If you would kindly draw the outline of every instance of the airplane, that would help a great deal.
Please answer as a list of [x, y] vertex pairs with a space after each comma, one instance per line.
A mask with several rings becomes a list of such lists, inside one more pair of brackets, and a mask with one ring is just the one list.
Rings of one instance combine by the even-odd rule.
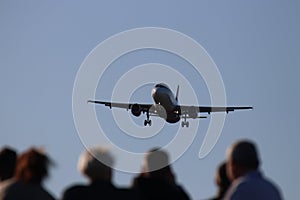
[[209, 114], [213, 112], [225, 112], [227, 113], [236, 110], [240, 110], [253, 109], [253, 107], [220, 107], [198, 106], [193, 106], [179, 105], [178, 102], [179, 87], [178, 85], [176, 95], [175, 97], [170, 89], [165, 83], [156, 84], [152, 90], [152, 97], [154, 101], [154, 104], [149, 104], [127, 103], [117, 103], [102, 101], [92, 100], [88, 100], [88, 103], [102, 104], [111, 108], [115, 107], [129, 110], [130, 108], [132, 114], [138, 118], [141, 114], [141, 113], [146, 114], [146, 118], [144, 122], [144, 126], [151, 125], [152, 123], [149, 116], [157, 116], [163, 118], [166, 122], [171, 123], [177, 123], [182, 117], [183, 119], [181, 126], [184, 127], [189, 127], [189, 123], [187, 119], [207, 118], [207, 116], [198, 116], [198, 113], [207, 113]]

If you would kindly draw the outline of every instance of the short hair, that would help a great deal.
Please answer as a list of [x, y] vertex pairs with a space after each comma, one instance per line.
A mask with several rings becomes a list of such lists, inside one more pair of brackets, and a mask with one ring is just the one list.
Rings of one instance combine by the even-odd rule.
[[158, 148], [154, 148], [149, 151], [146, 157], [146, 164], [147, 170], [151, 173], [160, 170], [162, 170], [168, 167], [169, 165], [169, 158], [168, 153]]
[[78, 164], [78, 170], [89, 178], [91, 179], [100, 178], [105, 178], [110, 171], [114, 163], [113, 157], [112, 156], [107, 148], [98, 147], [94, 147], [94, 148], [89, 149], [82, 153], [79, 159]]
[[45, 154], [41, 149], [34, 148], [30, 148], [30, 149], [26, 151], [19, 156], [17, 160], [16, 172], [15, 176], [17, 180], [25, 182], [36, 182], [40, 183], [42, 180], [48, 176], [48, 169], [50, 165], [52, 162], [51, 161]]
[[11, 178], [14, 174], [16, 163], [17, 155], [16, 151], [8, 147], [3, 147], [0, 151], [0, 181], [5, 180]]
[[255, 144], [253, 142], [246, 140], [241, 140], [236, 142], [229, 148], [228, 157], [235, 163], [242, 166], [252, 169], [256, 169], [258, 168], [260, 163], [258, 155]]

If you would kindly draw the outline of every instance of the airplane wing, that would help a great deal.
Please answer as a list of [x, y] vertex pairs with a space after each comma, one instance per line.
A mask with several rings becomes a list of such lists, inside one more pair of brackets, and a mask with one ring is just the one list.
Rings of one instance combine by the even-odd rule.
[[[252, 107], [219, 107], [199, 106], [177, 106], [174, 111], [170, 111], [175, 115], [177, 120], [176, 123], [180, 118], [177, 116], [179, 115], [185, 119], [182, 123], [182, 127], [186, 126], [190, 126], [188, 125], [189, 123], [185, 120], [188, 118], [196, 119], [197, 118], [208, 118], [205, 116], [198, 116], [198, 113], [206, 113], [210, 114], [212, 112], [227, 112], [227, 113], [232, 111], [239, 110], [252, 109]], [[111, 108], [115, 107], [116, 108], [122, 108], [127, 110], [131, 110], [132, 114], [137, 117], [141, 115], [141, 113], [145, 114], [146, 112], [147, 117], [144, 123], [145, 127], [148, 123], [151, 127], [151, 120], [148, 118], [151, 116], [158, 116], [164, 118], [166, 118], [161, 115], [159, 107], [160, 108], [159, 104], [154, 105], [152, 104], [123, 103], [100, 101], [89, 100], [88, 103], [102, 104]]]
[[[134, 105], [136, 104], [128, 103], [117, 103], [101, 101], [97, 101], [89, 100], [88, 103], [102, 104], [111, 108], [115, 107], [118, 108], [122, 108], [127, 110], [131, 109], [133, 105]], [[143, 113], [148, 111], [153, 104], [138, 104], [140, 108]]]
[[253, 107], [246, 106], [240, 107], [219, 107], [201, 106], [180, 106], [181, 110], [181, 113], [185, 113], [187, 114], [191, 112], [192, 112], [208, 113], [209, 114], [213, 112], [231, 112], [237, 110], [244, 110], [253, 109]]
[[[181, 110], [181, 114], [188, 114], [192, 112], [203, 113], [207, 113], [209, 114], [213, 112], [229, 112], [237, 110], [244, 110], [253, 109], [253, 107], [220, 107], [200, 106], [179, 106]], [[111, 108], [115, 107], [118, 108], [122, 108], [127, 110], [132, 109], [133, 106], [137, 104], [127, 103], [117, 103], [102, 101], [97, 101], [89, 100], [88, 103], [102, 104]], [[139, 107], [140, 111], [144, 113], [145, 112], [149, 111], [149, 113], [157, 114], [155, 113], [153, 109], [149, 109], [154, 105], [152, 104], [138, 104]]]

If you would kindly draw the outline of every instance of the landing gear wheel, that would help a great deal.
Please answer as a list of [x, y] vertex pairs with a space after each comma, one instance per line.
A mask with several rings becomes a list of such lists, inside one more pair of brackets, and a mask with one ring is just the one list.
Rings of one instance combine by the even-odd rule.
[[147, 125], [151, 126], [152, 125], [152, 121], [150, 120], [145, 120], [144, 122], [144, 126], [148, 126]]
[[146, 114], [147, 114], [147, 118], [144, 122], [144, 126], [148, 126], [147, 125], [151, 126], [152, 122], [149, 118], [150, 118], [149, 111], [149, 109]]
[[181, 126], [183, 127], [187, 126], [185, 127], [189, 127], [189, 122], [187, 121], [182, 121]]

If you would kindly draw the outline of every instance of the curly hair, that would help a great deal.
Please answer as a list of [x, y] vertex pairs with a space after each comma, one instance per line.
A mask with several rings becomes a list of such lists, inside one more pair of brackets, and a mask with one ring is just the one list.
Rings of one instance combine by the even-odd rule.
[[35, 182], [40, 183], [43, 179], [47, 177], [48, 173], [48, 168], [51, 163], [50, 159], [41, 151], [40, 150], [35, 148], [31, 148], [19, 156], [17, 160], [17, 164], [15, 174], [15, 178], [20, 181], [27, 182]]

